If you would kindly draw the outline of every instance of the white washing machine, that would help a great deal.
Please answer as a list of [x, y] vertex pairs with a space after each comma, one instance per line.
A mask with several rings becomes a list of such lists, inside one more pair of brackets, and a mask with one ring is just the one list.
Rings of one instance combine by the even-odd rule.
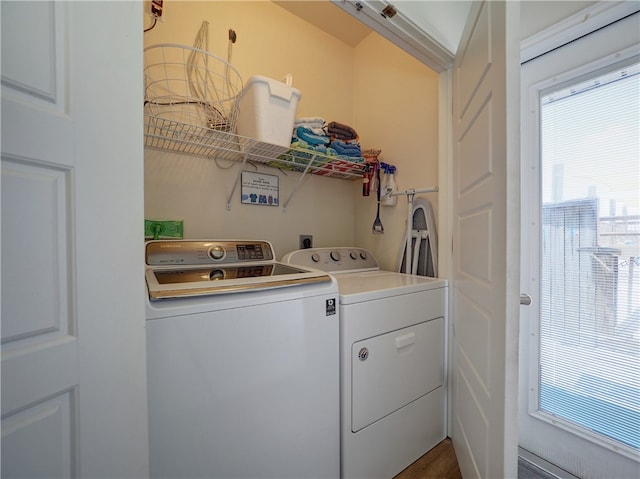
[[337, 282], [330, 275], [276, 262], [271, 244], [263, 241], [155, 241], [146, 244], [146, 278], [148, 297], [146, 310], [150, 453], [151, 478], [247, 478], [334, 479], [339, 476], [339, 318]]
[[341, 477], [347, 479], [391, 478], [403, 470], [446, 437], [446, 388], [445, 375], [447, 280], [380, 270], [377, 260], [369, 251], [359, 248], [309, 248], [288, 253], [281, 259], [285, 263], [314, 268], [331, 273], [337, 278], [339, 287], [341, 387]]

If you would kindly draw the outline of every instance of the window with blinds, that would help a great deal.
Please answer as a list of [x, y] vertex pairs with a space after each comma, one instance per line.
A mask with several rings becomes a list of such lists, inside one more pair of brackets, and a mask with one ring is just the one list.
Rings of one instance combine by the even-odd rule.
[[539, 359], [539, 409], [563, 421], [567, 421], [620, 446], [640, 451], [640, 64], [634, 63], [546, 94], [540, 99], [541, 115], [542, 200], [541, 211], [541, 305]]

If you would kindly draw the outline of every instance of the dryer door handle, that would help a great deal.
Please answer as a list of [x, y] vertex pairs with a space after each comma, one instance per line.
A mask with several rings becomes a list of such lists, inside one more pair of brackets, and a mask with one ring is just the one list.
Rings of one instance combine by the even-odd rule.
[[406, 347], [415, 343], [415, 337], [416, 337], [414, 332], [411, 332], [395, 338], [396, 349], [400, 349]]

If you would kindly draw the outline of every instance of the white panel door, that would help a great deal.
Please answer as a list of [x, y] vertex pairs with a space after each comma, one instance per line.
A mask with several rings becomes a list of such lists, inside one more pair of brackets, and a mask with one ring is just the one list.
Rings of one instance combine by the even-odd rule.
[[519, 56], [517, 28], [519, 24], [519, 7], [517, 3], [492, 1], [473, 4], [453, 67], [453, 235], [452, 319], [453, 323], [452, 418], [451, 433], [463, 476], [483, 478], [515, 477], [517, 466], [517, 366], [519, 287]]
[[1, 177], [2, 271], [2, 478], [129, 477], [148, 477], [143, 263], [142, 250], [142, 89], [138, 81], [141, 72], [142, 10], [138, 2], [49, 2], [1, 2], [2, 64], [2, 169]]

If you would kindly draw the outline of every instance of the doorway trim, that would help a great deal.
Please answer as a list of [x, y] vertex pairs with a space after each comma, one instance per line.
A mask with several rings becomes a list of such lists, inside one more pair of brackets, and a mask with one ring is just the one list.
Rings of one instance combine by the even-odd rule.
[[547, 28], [521, 41], [520, 48], [521, 52], [520, 57], [522, 64], [591, 33], [635, 13], [640, 11], [638, 2], [628, 1], [611, 2], [607, 1], [600, 1], [586, 8]]

